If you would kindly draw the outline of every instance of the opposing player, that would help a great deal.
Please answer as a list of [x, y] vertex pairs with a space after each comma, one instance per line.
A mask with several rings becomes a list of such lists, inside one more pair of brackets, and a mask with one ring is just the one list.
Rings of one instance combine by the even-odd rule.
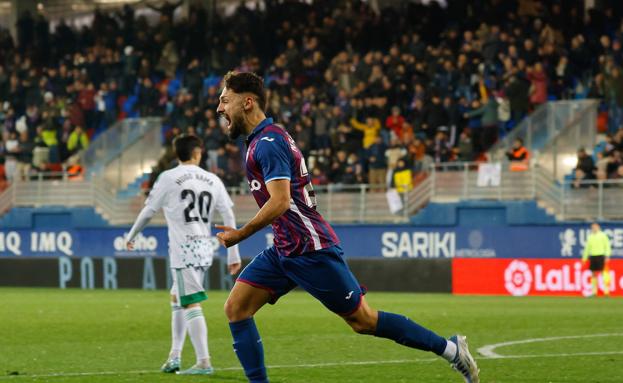
[[315, 197], [302, 153], [288, 133], [264, 114], [266, 98], [262, 79], [253, 73], [228, 73], [224, 80], [224, 86], [217, 111], [228, 121], [229, 137], [235, 138], [242, 134], [247, 135], [247, 148], [246, 165], [248, 182], [253, 195], [260, 208], [256, 216], [241, 228], [216, 226], [223, 231], [216, 234], [222, 244], [228, 247], [235, 245], [270, 223], [274, 233], [274, 245], [258, 254], [239, 276], [225, 304], [225, 311], [230, 323], [234, 349], [249, 381], [255, 383], [268, 382], [264, 361], [263, 346], [253, 318], [254, 314], [266, 303], [274, 304], [279, 298], [298, 285], [324, 304], [330, 310], [340, 316], [358, 333], [391, 339], [402, 345], [436, 353], [450, 362], [463, 376], [466, 382], [479, 382], [478, 369], [470, 353], [464, 336], [456, 335], [447, 340], [401, 315], [375, 310], [368, 306], [364, 297], [365, 292], [347, 266], [337, 237], [331, 227], [316, 210]]
[[[198, 165], [201, 159], [202, 141], [196, 136], [183, 136], [176, 139], [174, 143], [176, 154], [179, 162], [178, 166], [161, 174], [150, 193], [127, 238], [127, 248], [131, 250], [136, 236], [159, 209], [163, 209], [168, 228], [170, 265], [172, 274], [173, 285], [171, 291], [172, 323], [172, 346], [167, 360], [161, 369], [163, 372], [196, 375], [208, 375], [213, 373], [208, 350], [207, 328], [200, 303], [207, 298], [203, 285], [205, 273], [212, 263], [213, 253], [210, 226], [215, 208], [221, 214], [225, 225], [235, 227], [235, 219], [232, 209], [233, 204], [222, 182], [217, 176], [202, 169]], [[186, 370], [180, 371], [181, 361], [181, 353], [186, 335], [188, 331], [196, 356], [196, 364]], [[228, 270], [232, 275], [238, 272], [241, 264], [238, 247], [228, 249]]]

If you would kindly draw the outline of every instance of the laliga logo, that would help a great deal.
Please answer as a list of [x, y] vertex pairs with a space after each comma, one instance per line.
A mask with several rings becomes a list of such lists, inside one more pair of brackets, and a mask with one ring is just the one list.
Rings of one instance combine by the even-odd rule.
[[505, 287], [509, 293], [515, 296], [522, 296], [529, 293], [533, 279], [532, 274], [527, 263], [517, 260], [513, 260], [509, 265], [505, 271], [504, 280], [505, 278]]

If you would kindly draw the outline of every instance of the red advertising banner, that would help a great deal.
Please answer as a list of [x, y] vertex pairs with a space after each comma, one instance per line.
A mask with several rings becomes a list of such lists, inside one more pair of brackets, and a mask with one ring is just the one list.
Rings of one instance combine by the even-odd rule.
[[[454, 294], [469, 294], [530, 296], [587, 296], [592, 294], [591, 273], [578, 259], [493, 259], [455, 258], [452, 262], [452, 290]], [[598, 282], [599, 295], [603, 294], [605, 281], [609, 287], [610, 295], [617, 296], [623, 296], [623, 259], [614, 259], [609, 262], [609, 271], [599, 276]]]

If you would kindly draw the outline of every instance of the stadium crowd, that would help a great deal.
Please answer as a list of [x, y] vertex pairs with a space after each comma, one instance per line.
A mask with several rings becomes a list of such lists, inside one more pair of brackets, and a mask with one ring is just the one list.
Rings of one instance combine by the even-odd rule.
[[[216, 112], [221, 77], [231, 69], [261, 73], [269, 90], [267, 112], [290, 131], [306, 155], [314, 184], [367, 182], [380, 185], [394, 178], [387, 175], [405, 170], [417, 172], [428, 162], [477, 161], [486, 150], [534, 108], [551, 99], [596, 97], [602, 99], [602, 114], [608, 114], [607, 130], [614, 134], [623, 122], [623, 66], [621, 6], [584, 12], [582, 1], [552, 1], [510, 0], [450, 1], [444, 10], [435, 1], [426, 6], [410, 2], [378, 12], [361, 1], [314, 1], [312, 5], [301, 2], [268, 0], [258, 11], [241, 6], [230, 16], [215, 15], [212, 21], [203, 6], [191, 2], [188, 18], [172, 17], [179, 3], [165, 3], [156, 8], [160, 20], [151, 24], [127, 5], [118, 13], [95, 12], [92, 24], [77, 31], [62, 20], [52, 31], [44, 15], [24, 15], [18, 20], [16, 42], [5, 29], [0, 32], [0, 153], [8, 178], [26, 177], [31, 167], [45, 169], [65, 161], [117, 120], [130, 117], [163, 116], [168, 148], [173, 137], [180, 133], [196, 134], [206, 141], [206, 167], [223, 177], [228, 186], [241, 184], [243, 142], [229, 142]], [[156, 172], [170, 166], [170, 152], [161, 161]]]

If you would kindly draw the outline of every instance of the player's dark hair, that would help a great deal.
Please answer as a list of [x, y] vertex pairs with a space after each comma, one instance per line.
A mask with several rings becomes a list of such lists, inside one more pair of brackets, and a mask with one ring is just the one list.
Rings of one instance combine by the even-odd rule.
[[230, 72], [225, 75], [224, 80], [225, 87], [239, 94], [242, 93], [251, 93], [257, 97], [258, 105], [263, 112], [266, 106], [266, 93], [264, 87], [264, 83], [262, 78], [256, 74], [251, 72]]
[[203, 144], [202, 140], [198, 137], [193, 135], [182, 135], [177, 137], [174, 141], [174, 145], [176, 154], [178, 159], [183, 162], [190, 160], [193, 152], [195, 148], [202, 148]]

